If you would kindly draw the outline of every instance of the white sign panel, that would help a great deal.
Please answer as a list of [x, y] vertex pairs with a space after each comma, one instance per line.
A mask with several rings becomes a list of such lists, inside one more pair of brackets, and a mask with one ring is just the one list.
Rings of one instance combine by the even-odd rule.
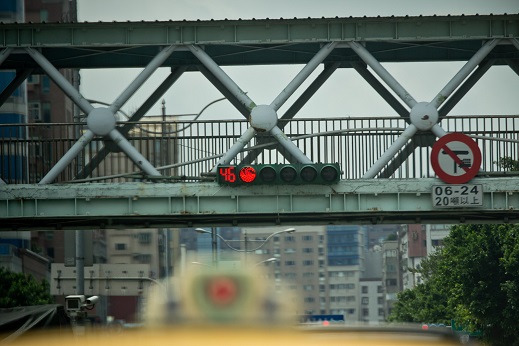
[[[151, 285], [157, 283], [154, 279], [149, 277], [150, 271], [150, 264], [94, 264], [93, 266], [84, 268], [84, 291], [85, 295], [119, 296], [134, 296], [142, 294]], [[51, 266], [51, 295], [69, 295], [77, 293], [76, 286], [76, 269], [72, 267], [67, 267], [61, 263], [53, 263]]]
[[432, 189], [432, 201], [434, 207], [443, 208], [447, 208], [458, 207], [462, 208], [467, 207], [478, 207], [483, 205], [483, 186], [480, 184], [470, 184], [454, 185], [451, 184], [447, 185], [434, 185]]

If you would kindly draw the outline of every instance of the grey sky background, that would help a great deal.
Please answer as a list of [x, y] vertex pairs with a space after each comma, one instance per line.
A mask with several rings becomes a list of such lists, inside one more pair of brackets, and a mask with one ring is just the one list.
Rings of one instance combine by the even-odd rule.
[[[325, 17], [431, 15], [488, 14], [519, 13], [519, 0], [437, 0], [433, 1], [415, 0], [289, 0], [264, 0], [260, 1], [244, 0], [78, 0], [78, 16], [80, 21], [113, 21], [225, 19]], [[297, 117], [387, 116], [397, 115], [354, 70], [342, 69], [335, 72], [332, 76], [299, 113]], [[519, 114], [519, 77], [507, 66], [494, 66], [449, 114]], [[455, 63], [421, 63], [387, 64], [383, 65], [417, 101], [430, 101], [457, 72], [463, 66], [463, 62]], [[302, 66], [284, 66], [228, 67], [224, 69], [237, 84], [258, 104], [269, 104], [300, 70]], [[184, 74], [164, 96], [168, 114], [197, 113], [208, 103], [222, 96], [200, 73], [191, 72]], [[87, 98], [110, 103], [118, 96], [140, 71], [136, 69], [119, 69], [115, 70], [82, 70], [81, 75], [81, 92]], [[126, 112], [131, 112], [138, 108], [169, 73], [169, 69], [159, 69], [128, 102], [122, 109]], [[228, 101], [221, 101], [208, 108], [201, 119], [242, 119], [241, 115]], [[279, 111], [280, 116], [323, 68], [319, 67]], [[147, 115], [159, 115], [161, 106], [159, 101]]]

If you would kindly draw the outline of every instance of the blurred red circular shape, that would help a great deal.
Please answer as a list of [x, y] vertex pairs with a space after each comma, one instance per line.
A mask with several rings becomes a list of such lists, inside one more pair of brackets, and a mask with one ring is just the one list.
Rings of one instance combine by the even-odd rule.
[[210, 299], [213, 304], [221, 306], [225, 306], [233, 303], [237, 295], [237, 288], [236, 284], [232, 279], [225, 277], [221, 277], [211, 280], [208, 287], [208, 292]]

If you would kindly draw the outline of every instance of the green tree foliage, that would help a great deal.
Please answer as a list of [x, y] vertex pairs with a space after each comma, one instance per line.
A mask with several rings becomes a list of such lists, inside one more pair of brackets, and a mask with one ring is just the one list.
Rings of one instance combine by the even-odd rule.
[[519, 161], [512, 159], [514, 158], [508, 157], [503, 157], [498, 160], [493, 162], [507, 171], [519, 171]]
[[444, 248], [423, 261], [420, 271], [425, 282], [412, 289], [400, 293], [390, 320], [396, 321], [435, 323], [448, 322], [453, 319], [470, 330], [481, 330], [485, 339], [494, 345], [519, 345], [519, 335], [517, 331], [517, 321], [519, 321], [519, 225], [460, 225], [452, 228], [450, 234], [444, 241]]
[[49, 285], [47, 281], [43, 280], [40, 283], [31, 276], [27, 276], [22, 273], [15, 273], [7, 270], [6, 268], [0, 267], [0, 307], [4, 308], [35, 305], [52, 304], [53, 300], [50, 294]]

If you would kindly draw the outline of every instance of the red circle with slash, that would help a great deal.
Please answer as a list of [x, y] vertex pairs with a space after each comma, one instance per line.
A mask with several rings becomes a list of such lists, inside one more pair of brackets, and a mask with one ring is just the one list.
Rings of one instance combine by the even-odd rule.
[[479, 171], [482, 159], [480, 150], [476, 142], [468, 136], [462, 133], [449, 133], [438, 139], [432, 148], [430, 159], [432, 167], [439, 178], [447, 183], [454, 184], [462, 184], [471, 180]]

